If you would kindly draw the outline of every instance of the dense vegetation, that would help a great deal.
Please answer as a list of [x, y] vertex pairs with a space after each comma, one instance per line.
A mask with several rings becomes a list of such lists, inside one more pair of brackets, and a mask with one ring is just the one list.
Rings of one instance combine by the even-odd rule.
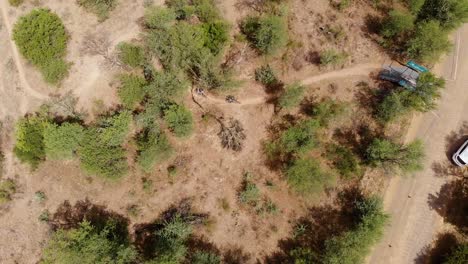
[[21, 54], [40, 70], [46, 81], [52, 84], [57, 84], [67, 75], [69, 66], [65, 59], [68, 37], [64, 26], [60, 18], [54, 13], [46, 9], [34, 9], [29, 13], [19, 18], [18, 22], [14, 25], [13, 38], [17, 45]]
[[242, 22], [241, 27], [242, 32], [246, 35], [247, 38], [258, 51], [263, 54], [273, 54], [285, 45], [286, 45], [288, 37], [287, 29], [287, 25], [284, 17], [272, 14], [268, 14], [260, 16], [252, 16], [248, 17]]

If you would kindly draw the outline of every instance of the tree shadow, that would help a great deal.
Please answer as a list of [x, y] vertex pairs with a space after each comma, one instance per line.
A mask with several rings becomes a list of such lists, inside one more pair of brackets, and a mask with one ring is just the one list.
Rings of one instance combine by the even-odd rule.
[[445, 161], [443, 162], [434, 162], [432, 165], [432, 169], [436, 177], [447, 177], [454, 176], [459, 178], [468, 177], [468, 168], [464, 167], [460, 167], [453, 164], [453, 163], [449, 161]]
[[435, 210], [439, 215], [443, 217], [444, 221], [457, 227], [457, 228], [461, 233], [468, 234], [468, 186], [466, 181], [463, 179], [459, 179], [453, 180], [443, 185], [440, 190], [436, 195], [430, 194], [428, 198], [428, 203], [431, 209]]
[[273, 264], [294, 263], [294, 259], [291, 255], [292, 250], [299, 248], [308, 248], [317, 253], [323, 253], [325, 249], [325, 242], [330, 238], [341, 234], [355, 227], [358, 222], [358, 215], [353, 204], [363, 198], [359, 189], [355, 188], [350, 188], [339, 193], [336, 204], [329, 205], [315, 206], [309, 209], [307, 215], [301, 218], [297, 221], [296, 226], [291, 237], [278, 242], [278, 250], [265, 258], [265, 263]]
[[251, 258], [251, 256], [243, 251], [242, 248], [238, 247], [232, 247], [230, 248], [224, 252], [223, 257], [223, 263], [228, 264], [241, 264], [248, 263]]
[[107, 210], [105, 206], [95, 205], [88, 200], [78, 201], [73, 207], [69, 201], [64, 201], [53, 215], [49, 223], [53, 231], [60, 229], [68, 229], [77, 228], [81, 222], [88, 221], [98, 230], [103, 230], [109, 222], [113, 222], [115, 225], [115, 234], [119, 241], [128, 241], [129, 237], [128, 230], [129, 220], [123, 216], [111, 211]]
[[356, 123], [353, 127], [347, 128], [338, 128], [334, 131], [333, 138], [341, 145], [348, 147], [357, 155], [363, 160], [367, 159], [366, 158], [366, 152], [367, 148], [372, 142], [378, 133], [378, 131], [374, 131], [368, 124], [362, 123]]
[[455, 235], [451, 233], [443, 233], [438, 235], [435, 241], [431, 244], [424, 247], [418, 254], [415, 260], [415, 264], [437, 264], [446, 262], [446, 256], [450, 254], [459, 244], [459, 243]]

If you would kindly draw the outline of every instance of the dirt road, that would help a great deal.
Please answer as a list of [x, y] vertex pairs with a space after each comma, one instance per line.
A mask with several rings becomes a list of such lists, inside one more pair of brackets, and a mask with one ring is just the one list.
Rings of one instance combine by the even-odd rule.
[[392, 214], [391, 222], [382, 241], [374, 250], [367, 262], [373, 264], [399, 264], [414, 263], [424, 246], [430, 244], [433, 238], [443, 223], [442, 218], [428, 206], [428, 198], [430, 194], [436, 194], [446, 180], [435, 176], [431, 168], [433, 162], [447, 161], [446, 148], [446, 136], [453, 131], [457, 131], [463, 122], [468, 121], [468, 73], [468, 34], [468, 23], [456, 33], [461, 38], [455, 40], [454, 52], [447, 58], [438, 71], [446, 78], [447, 84], [437, 110], [415, 117], [406, 140], [410, 141], [418, 137], [424, 141], [427, 155], [425, 163], [425, 169], [412, 177], [396, 177], [392, 179], [385, 195], [385, 210]]

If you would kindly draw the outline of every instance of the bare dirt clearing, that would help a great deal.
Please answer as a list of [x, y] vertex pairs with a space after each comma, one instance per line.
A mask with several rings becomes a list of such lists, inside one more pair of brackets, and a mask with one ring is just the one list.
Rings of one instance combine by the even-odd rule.
[[[87, 198], [93, 203], [106, 206], [116, 212], [130, 217], [132, 225], [150, 222], [169, 206], [187, 198], [192, 199], [195, 209], [211, 215], [211, 223], [198, 231], [222, 248], [238, 247], [252, 256], [251, 261], [260, 260], [277, 249], [278, 240], [289, 235], [294, 221], [304, 213], [312, 202], [301, 199], [288, 191], [288, 186], [278, 172], [272, 171], [264, 164], [263, 142], [268, 136], [267, 129], [274, 113], [273, 105], [266, 103], [268, 95], [253, 79], [253, 70], [266, 61], [247, 46], [239, 45], [244, 50], [235, 68], [240, 79], [245, 80], [243, 87], [233, 92], [241, 104], [227, 104], [221, 95], [197, 98], [206, 110], [226, 119], [231, 117], [241, 121], [247, 137], [242, 152], [235, 153], [222, 148], [218, 140], [219, 125], [212, 119], [202, 118], [203, 111], [193, 102], [188, 94], [183, 99], [194, 114], [196, 126], [194, 134], [189, 138], [181, 141], [171, 138], [178, 152], [171, 160], [162, 164], [151, 174], [144, 174], [135, 168], [119, 182], [109, 182], [84, 174], [76, 162], [47, 161], [34, 172], [30, 171], [13, 156], [14, 136], [14, 124], [18, 118], [36, 110], [50, 97], [60, 97], [70, 92], [78, 98], [77, 109], [92, 114], [97, 104], [102, 104], [105, 109], [116, 107], [119, 103], [114, 83], [115, 76], [123, 70], [111, 66], [102, 54], [91, 54], [82, 49], [87, 40], [99, 37], [107, 40], [100, 43], [110, 56], [115, 55], [114, 48], [119, 42], [139, 39], [141, 32], [140, 21], [144, 11], [143, 1], [122, 1], [104, 22], [99, 23], [96, 17], [76, 5], [75, 1], [40, 0], [40, 5], [51, 9], [61, 17], [70, 36], [67, 60], [73, 63], [69, 75], [58, 88], [48, 86], [34, 67], [21, 58], [9, 34], [15, 21], [34, 7], [30, 2], [17, 9], [10, 7], [6, 0], [1, 0], [2, 27], [0, 33], [0, 79], [0, 119], [3, 123], [2, 146], [6, 156], [4, 177], [17, 179], [19, 190], [12, 202], [0, 210], [0, 263], [36, 263], [49, 233], [48, 226], [37, 220], [41, 212], [46, 209], [53, 213], [65, 199], [73, 203]], [[285, 68], [273, 57], [271, 63], [281, 69], [281, 77], [286, 82], [298, 80], [311, 87], [307, 95], [328, 96], [346, 101], [355, 100], [356, 84], [362, 81], [370, 82], [369, 73], [380, 65], [375, 64], [381, 56], [378, 47], [362, 32], [366, 19], [366, 9], [358, 5], [341, 14], [330, 7], [328, 0], [314, 1], [293, 1], [291, 20], [292, 38], [302, 45], [292, 46], [286, 53], [284, 60], [294, 66]], [[259, 188], [278, 206], [280, 213], [272, 216], [257, 215], [238, 203], [238, 190], [245, 172], [251, 172]], [[313, 53], [332, 47], [348, 52], [350, 56], [343, 69], [327, 69], [327, 73], [314, 62]], [[219, 8], [237, 31], [236, 23], [249, 12], [239, 1], [222, 1]], [[328, 36], [319, 28], [337, 22], [346, 33], [346, 41], [341, 40], [330, 46], [325, 45]], [[48, 196], [44, 202], [34, 201], [34, 193], [41, 190]], [[145, 191], [142, 186], [142, 178], [153, 181], [152, 187]], [[167, 167], [176, 164], [177, 168], [176, 176], [169, 176]], [[135, 205], [139, 211], [131, 217], [127, 209]], [[224, 209], [220, 202], [225, 200], [229, 208]], [[332, 83], [337, 87], [332, 91], [327, 88]]]

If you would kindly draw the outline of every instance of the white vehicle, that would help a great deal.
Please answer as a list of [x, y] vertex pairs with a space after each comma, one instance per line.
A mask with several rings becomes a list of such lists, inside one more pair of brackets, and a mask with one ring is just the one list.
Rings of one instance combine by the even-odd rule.
[[455, 152], [452, 158], [456, 165], [460, 166], [462, 167], [467, 165], [468, 163], [468, 139], [459, 149], [457, 152]]

